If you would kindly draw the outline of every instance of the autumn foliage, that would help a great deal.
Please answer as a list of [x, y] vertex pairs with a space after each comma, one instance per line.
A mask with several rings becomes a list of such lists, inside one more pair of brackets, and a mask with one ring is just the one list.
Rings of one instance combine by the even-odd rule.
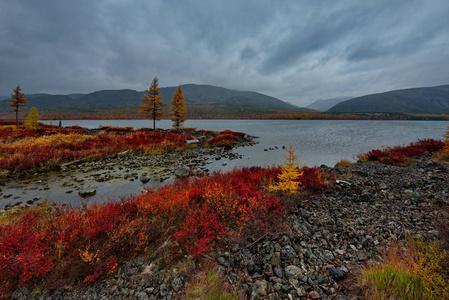
[[0, 130], [0, 169], [7, 170], [11, 172], [26, 172], [38, 170], [49, 170], [57, 168], [64, 163], [79, 159], [92, 158], [103, 158], [109, 155], [128, 150], [150, 154], [158, 154], [170, 151], [185, 149], [189, 147], [185, 141], [193, 138], [190, 134], [148, 131], [144, 129], [130, 132], [116, 130], [109, 128], [96, 134], [87, 134], [87, 131], [80, 128], [71, 128], [60, 130], [52, 128], [37, 130], [17, 130], [7, 127]]
[[280, 190], [286, 192], [287, 194], [291, 194], [297, 191], [299, 187], [300, 182], [298, 181], [299, 177], [304, 173], [298, 169], [299, 165], [297, 157], [294, 153], [292, 146], [291, 146], [287, 151], [287, 155], [283, 154], [286, 159], [286, 162], [280, 166], [281, 171], [278, 176], [278, 180], [279, 181], [269, 186], [273, 190]]
[[36, 107], [32, 107], [30, 111], [27, 115], [26, 118], [26, 122], [24, 123], [24, 127], [27, 129], [33, 130], [34, 129], [39, 129], [40, 125], [39, 126], [40, 117], [38, 113], [38, 111]]
[[372, 150], [367, 153], [367, 159], [371, 161], [378, 161], [382, 163], [398, 165], [406, 165], [410, 157], [418, 155], [425, 152], [435, 152], [441, 150], [445, 146], [444, 142], [440, 140], [430, 139], [426, 139], [422, 140], [418, 140], [417, 142], [413, 142], [406, 146], [384, 147], [386, 148]]
[[160, 90], [158, 86], [158, 79], [159, 78], [155, 77], [152, 82], [151, 87], [147, 90], [147, 94], [141, 98], [144, 104], [140, 106], [140, 112], [144, 114], [151, 120], [153, 120], [153, 129], [155, 129], [155, 120], [161, 120], [163, 114], [162, 110], [163, 102], [161, 101], [162, 97], [160, 95]]
[[173, 122], [173, 127], [175, 130], [179, 130], [182, 126], [185, 120], [186, 120], [185, 116], [187, 111], [186, 110], [184, 99], [183, 91], [182, 90], [181, 85], [179, 85], [171, 102], [171, 119]]
[[[280, 169], [276, 167], [269, 168], [251, 167], [199, 178], [189, 178], [166, 185], [156, 190], [148, 189], [140, 195], [119, 201], [74, 208], [52, 208], [44, 204], [32, 209], [4, 215], [0, 222], [0, 297], [4, 297], [19, 287], [36, 284], [51, 288], [70, 283], [85, 283], [93, 281], [116, 270], [117, 264], [123, 259], [148, 252], [160, 247], [161, 243], [171, 238], [177, 241], [177, 254], [181, 250], [197, 258], [208, 252], [212, 247], [231, 244], [249, 236], [256, 237], [268, 232], [281, 221], [284, 214], [284, 203], [267, 189], [280, 173]], [[316, 181], [318, 177], [307, 179], [302, 174], [303, 185], [313, 187], [303, 183]]]
[[14, 108], [10, 109], [11, 112], [15, 112], [16, 124], [17, 129], [19, 126], [18, 113], [21, 111], [20, 108], [26, 106], [27, 101], [26, 100], [25, 94], [21, 92], [21, 88], [19, 84], [13, 91], [15, 91], [14, 92], [9, 100], [9, 106], [13, 107]]
[[232, 146], [236, 144], [240, 137], [245, 135], [245, 133], [232, 131], [228, 130], [227, 130], [220, 132], [220, 134], [219, 135], [208, 140], [206, 144], [208, 146], [214, 147], [223, 146]]

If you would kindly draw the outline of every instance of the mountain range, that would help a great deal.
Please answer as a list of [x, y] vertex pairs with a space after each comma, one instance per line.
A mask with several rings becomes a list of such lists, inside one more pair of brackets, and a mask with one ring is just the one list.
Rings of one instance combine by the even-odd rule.
[[[328, 114], [342, 113], [359, 114], [380, 112], [414, 114], [449, 114], [449, 85], [404, 89], [352, 98], [344, 97], [315, 101], [306, 108], [302, 108], [273, 97], [255, 92], [234, 90], [208, 85], [187, 84], [182, 86], [187, 109], [187, 118], [284, 118], [297, 119], [305, 117], [300, 113], [323, 111]], [[128, 89], [121, 90], [103, 90], [85, 94], [77, 93], [62, 95], [40, 94], [27, 94], [27, 107], [23, 110], [27, 111], [33, 106], [37, 107], [40, 115], [47, 118], [128, 119], [144, 118], [138, 111], [142, 103], [141, 99], [147, 91], [139, 91]], [[177, 87], [166, 87], [159, 90], [165, 104], [164, 111], [166, 117], [169, 113], [170, 104]], [[9, 100], [0, 100], [0, 113], [2, 117], [10, 118], [9, 108]]]
[[[187, 84], [182, 86], [188, 113], [192, 117], [212, 117], [246, 115], [275, 113], [281, 111], [310, 111], [309, 109], [301, 108], [276, 98], [255, 92], [234, 90], [208, 85]], [[139, 91], [128, 89], [120, 90], [103, 90], [85, 94], [52, 95], [48, 94], [26, 94], [27, 108], [36, 106], [41, 114], [87, 114], [92, 113], [119, 114], [128, 114], [130, 118], [141, 117], [137, 110], [142, 103], [141, 99], [147, 91]], [[165, 105], [165, 109], [167, 112], [177, 87], [165, 87], [160, 89], [160, 94]], [[8, 110], [8, 99], [0, 101], [0, 110]]]
[[366, 95], [341, 102], [329, 109], [328, 112], [401, 112], [419, 114], [449, 114], [449, 85], [442, 85], [440, 86], [404, 89], [375, 94]]

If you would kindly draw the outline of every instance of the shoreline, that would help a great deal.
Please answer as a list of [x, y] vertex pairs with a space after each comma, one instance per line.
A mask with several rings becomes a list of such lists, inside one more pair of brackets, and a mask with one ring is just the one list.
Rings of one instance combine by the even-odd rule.
[[[242, 155], [231, 152], [235, 148], [256, 145], [255, 137], [244, 135], [233, 147], [205, 147], [200, 145], [183, 151], [174, 151], [157, 155], [126, 151], [121, 153], [111, 155], [105, 158], [87, 161], [82, 159], [64, 164], [57, 170], [31, 174], [24, 177], [20, 176], [13, 177], [3, 181], [0, 191], [0, 210], [9, 210], [21, 207], [29, 207], [47, 198], [51, 202], [57, 202], [64, 205], [77, 205], [89, 203], [98, 203], [128, 196], [143, 191], [143, 187], [158, 187], [162, 186], [178, 177], [196, 176], [200, 177], [215, 171], [216, 164], [225, 166], [229, 160], [242, 159]], [[99, 129], [93, 129], [90, 133], [99, 131]]]

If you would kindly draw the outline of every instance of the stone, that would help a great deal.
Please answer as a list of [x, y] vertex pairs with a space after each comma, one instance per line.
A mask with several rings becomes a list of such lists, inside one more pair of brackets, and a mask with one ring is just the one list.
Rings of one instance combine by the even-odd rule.
[[274, 270], [275, 275], [280, 278], [284, 277], [283, 276], [283, 272], [282, 268], [278, 267], [275, 267]]
[[367, 260], [367, 258], [366, 254], [362, 251], [360, 251], [362, 250], [358, 251], [357, 256], [358, 260], [361, 261]]
[[328, 271], [332, 278], [336, 281], [341, 280], [346, 278], [346, 273], [340, 269], [335, 267], [336, 266], [330, 265], [328, 266], [327, 267]]
[[148, 300], [149, 298], [147, 294], [148, 293], [141, 291], [143, 292], [139, 292], [135, 294], [136, 299], [143, 300]]
[[146, 174], [142, 174], [139, 178], [140, 181], [144, 184], [148, 183], [150, 181], [150, 177]]
[[263, 297], [268, 295], [268, 282], [264, 280], [258, 280], [253, 284], [252, 289], [252, 291], [253, 295], [261, 297]]
[[79, 191], [78, 194], [80, 197], [85, 198], [90, 197], [96, 194], [96, 189], [89, 189], [87, 190]]
[[301, 276], [302, 276], [302, 272], [300, 268], [296, 266], [292, 265], [285, 267], [285, 274], [288, 279], [293, 278], [297, 278]]
[[270, 262], [271, 262], [272, 265], [276, 267], [279, 266], [280, 266], [281, 262], [281, 256], [280, 252], [275, 252], [272, 257]]
[[175, 171], [174, 175], [178, 178], [184, 178], [189, 176], [190, 174], [190, 169], [184, 166], [179, 168]]
[[281, 252], [281, 256], [283, 259], [290, 260], [292, 258], [296, 257], [297, 255], [296, 251], [289, 245], [288, 245], [283, 248], [282, 248]]
[[164, 297], [167, 296], [167, 295], [169, 291], [167, 286], [163, 283], [162, 283], [159, 288], [159, 292], [160, 296]]
[[309, 297], [312, 299], [319, 299], [321, 298], [319, 293], [315, 291], [311, 291], [310, 293], [309, 291]]
[[325, 259], [329, 261], [334, 259], [334, 255], [333, 255], [332, 251], [328, 250], [324, 250], [324, 253], [323, 254]]

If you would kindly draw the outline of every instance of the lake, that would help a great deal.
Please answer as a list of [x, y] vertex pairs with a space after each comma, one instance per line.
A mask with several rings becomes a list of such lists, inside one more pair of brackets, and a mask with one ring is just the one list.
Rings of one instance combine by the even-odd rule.
[[[364, 152], [384, 146], [404, 145], [417, 140], [429, 138], [442, 139], [444, 134], [447, 130], [449, 122], [445, 121], [382, 121], [338, 120], [189, 120], [185, 122], [185, 127], [193, 127], [197, 129], [207, 129], [221, 131], [227, 129], [235, 131], [241, 131], [253, 136], [257, 136], [259, 144], [254, 146], [235, 149], [234, 151], [244, 155], [244, 159], [230, 161], [224, 169], [220, 164], [220, 169], [228, 170], [236, 166], [268, 166], [284, 162], [282, 146], [292, 146], [299, 158], [299, 162], [306, 166], [324, 165], [332, 166], [341, 159], [355, 160], [358, 153]], [[101, 126], [130, 126], [135, 128], [152, 127], [152, 122], [145, 120], [64, 120], [62, 126], [77, 125], [89, 128], [97, 128]], [[173, 123], [169, 120], [161, 120], [156, 123], [158, 128], [169, 129]]]

